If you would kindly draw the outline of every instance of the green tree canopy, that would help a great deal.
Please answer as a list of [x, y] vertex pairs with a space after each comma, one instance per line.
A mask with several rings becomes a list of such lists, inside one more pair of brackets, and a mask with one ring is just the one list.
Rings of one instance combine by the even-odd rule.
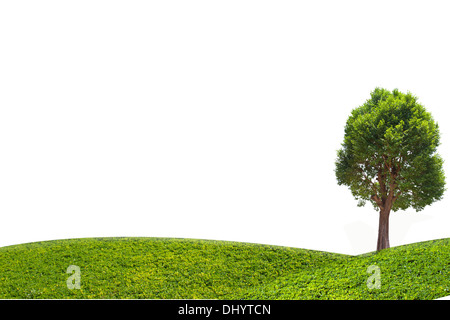
[[[346, 122], [344, 140], [342, 144], [342, 148], [338, 150], [335, 171], [336, 177], [339, 185], [344, 185], [349, 187], [359, 206], [363, 206], [367, 201], [371, 202], [375, 209], [380, 210], [380, 229], [382, 224], [381, 216], [388, 220], [390, 210], [395, 211], [411, 207], [418, 211], [436, 201], [441, 199], [445, 190], [445, 177], [442, 167], [443, 159], [436, 153], [440, 137], [438, 125], [432, 117], [411, 93], [404, 94], [395, 89], [391, 92], [382, 88], [376, 88], [371, 94], [371, 98], [359, 107], [354, 109]], [[376, 247], [389, 247], [388, 237], [384, 243]], [[381, 235], [379, 230], [379, 243]]]

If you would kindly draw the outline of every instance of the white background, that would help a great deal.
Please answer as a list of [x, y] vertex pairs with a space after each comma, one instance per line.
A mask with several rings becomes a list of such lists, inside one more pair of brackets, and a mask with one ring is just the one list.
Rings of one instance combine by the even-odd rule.
[[[449, 7], [445, 1], [268, 1], [261, 0], [191, 1], [64, 1], [2, 1], [0, 5], [0, 246], [36, 241], [83, 237], [116, 236], [173, 237], [227, 240], [280, 245], [352, 254], [373, 251], [376, 247], [378, 213], [369, 205], [359, 209], [348, 188], [337, 186], [333, 163], [343, 138], [345, 123], [352, 109], [364, 103], [376, 86], [413, 92], [440, 125], [442, 139], [439, 152], [446, 161], [444, 171], [450, 176], [450, 103], [448, 97], [450, 82]], [[446, 237], [450, 237], [450, 198], [446, 192], [445, 198], [417, 214], [413, 209], [391, 214], [391, 246]]]

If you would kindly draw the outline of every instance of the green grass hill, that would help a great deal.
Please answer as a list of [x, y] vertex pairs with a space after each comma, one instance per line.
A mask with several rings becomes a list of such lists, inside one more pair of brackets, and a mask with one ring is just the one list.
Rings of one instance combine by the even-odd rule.
[[[165, 238], [84, 238], [28, 243], [0, 248], [0, 298], [7, 299], [21, 298], [58, 299], [72, 298], [79, 299], [121, 299], [125, 298], [166, 299], [433, 299], [450, 295], [450, 238], [404, 245], [362, 255], [354, 256], [295, 248], [223, 241]], [[79, 288], [68, 289], [75, 274], [67, 273], [67, 268], [72, 265], [79, 267]], [[369, 266], [378, 266], [380, 288], [371, 288], [368, 284], [376, 274], [368, 273]]]

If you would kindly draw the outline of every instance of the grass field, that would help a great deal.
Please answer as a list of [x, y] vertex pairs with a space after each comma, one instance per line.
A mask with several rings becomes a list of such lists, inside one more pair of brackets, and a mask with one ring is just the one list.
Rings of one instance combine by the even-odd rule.
[[[123, 298], [172, 299], [433, 299], [450, 295], [450, 238], [411, 244], [357, 256], [353, 256], [294, 248], [222, 241], [162, 238], [84, 238], [30, 243], [0, 248], [0, 298], [44, 299], [65, 298], [93, 298], [100, 299]], [[67, 281], [72, 275], [66, 272], [70, 264], [79, 267], [80, 288], [69, 289]], [[380, 287], [369, 289], [367, 280], [375, 275], [367, 272], [369, 267], [374, 265], [379, 268]]]

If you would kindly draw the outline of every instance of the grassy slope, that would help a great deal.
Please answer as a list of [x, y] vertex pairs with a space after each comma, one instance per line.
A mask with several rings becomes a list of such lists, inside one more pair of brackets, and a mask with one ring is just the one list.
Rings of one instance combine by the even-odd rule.
[[[432, 299], [450, 295], [450, 239], [435, 240], [387, 249], [379, 253], [371, 253], [359, 256], [352, 256], [293, 248], [221, 241], [156, 238], [85, 238], [31, 243], [0, 248], [0, 298], [121, 298], [210, 299]], [[66, 272], [68, 265], [78, 265], [81, 271], [81, 289], [68, 290], [66, 281], [69, 276]], [[381, 273], [381, 289], [368, 289], [366, 283], [368, 277], [367, 268], [371, 265], [379, 265]]]

